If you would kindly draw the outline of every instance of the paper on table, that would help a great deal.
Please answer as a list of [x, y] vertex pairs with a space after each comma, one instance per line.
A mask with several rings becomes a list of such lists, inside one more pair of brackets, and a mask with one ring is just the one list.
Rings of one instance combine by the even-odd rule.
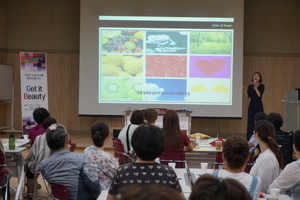
[[217, 139], [212, 142], [209, 143], [210, 145], [215, 146], [216, 146], [216, 145], [215, 141], [222, 141], [222, 147], [224, 143], [224, 140], [220, 138], [217, 138]]

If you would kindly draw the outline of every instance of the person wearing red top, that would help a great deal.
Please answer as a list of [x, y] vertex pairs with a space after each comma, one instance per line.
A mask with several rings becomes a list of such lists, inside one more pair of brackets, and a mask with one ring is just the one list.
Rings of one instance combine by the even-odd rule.
[[33, 117], [37, 125], [29, 130], [28, 135], [29, 140], [30, 138], [30, 143], [32, 146], [37, 136], [42, 135], [45, 131], [43, 127], [42, 123], [46, 118], [50, 117], [50, 114], [47, 109], [41, 107], [37, 107], [33, 112]]
[[179, 117], [177, 113], [173, 110], [167, 110], [163, 118], [163, 126], [162, 131], [166, 136], [166, 149], [180, 149], [193, 150], [193, 147], [191, 143], [189, 138], [186, 133], [180, 130]]

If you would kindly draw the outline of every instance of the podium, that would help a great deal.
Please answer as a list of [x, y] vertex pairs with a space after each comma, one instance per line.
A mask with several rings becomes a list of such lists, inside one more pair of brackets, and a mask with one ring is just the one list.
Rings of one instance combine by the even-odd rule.
[[298, 91], [296, 90], [286, 90], [285, 93], [285, 100], [281, 100], [284, 104], [284, 118], [285, 130], [287, 131], [291, 131], [295, 132], [295, 131], [300, 129], [299, 126], [299, 122], [300, 118], [299, 117], [299, 113], [300, 109], [299, 108], [300, 102], [298, 99]]
[[[191, 129], [191, 115], [192, 111], [184, 110], [175, 110], [177, 113], [179, 117], [180, 127], [181, 130], [186, 132], [189, 136], [190, 135]], [[161, 128], [162, 128], [163, 124], [163, 117], [167, 109], [157, 109], [153, 108], [157, 111], [158, 115], [158, 117], [156, 121], [155, 125]], [[134, 110], [127, 110], [125, 111], [124, 112], [124, 119], [125, 117], [124, 123], [125, 121], [125, 126], [130, 123], [131, 114], [132, 114]]]

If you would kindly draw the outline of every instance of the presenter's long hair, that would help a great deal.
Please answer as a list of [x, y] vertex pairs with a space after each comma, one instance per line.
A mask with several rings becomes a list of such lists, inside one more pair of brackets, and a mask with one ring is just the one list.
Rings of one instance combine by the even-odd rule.
[[181, 148], [180, 147], [180, 145], [181, 133], [180, 135], [181, 129], [180, 131], [179, 117], [177, 113], [173, 110], [167, 110], [163, 118], [163, 126], [162, 130], [163, 132], [166, 136], [166, 148], [177, 149]]

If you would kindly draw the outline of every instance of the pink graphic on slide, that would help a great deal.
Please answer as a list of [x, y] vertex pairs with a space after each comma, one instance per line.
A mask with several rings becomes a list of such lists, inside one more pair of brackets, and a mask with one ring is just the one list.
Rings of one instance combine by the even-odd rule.
[[198, 77], [205, 78], [230, 78], [231, 76], [231, 57], [229, 56], [191, 56], [190, 59], [190, 77], [195, 77], [200, 78]]

